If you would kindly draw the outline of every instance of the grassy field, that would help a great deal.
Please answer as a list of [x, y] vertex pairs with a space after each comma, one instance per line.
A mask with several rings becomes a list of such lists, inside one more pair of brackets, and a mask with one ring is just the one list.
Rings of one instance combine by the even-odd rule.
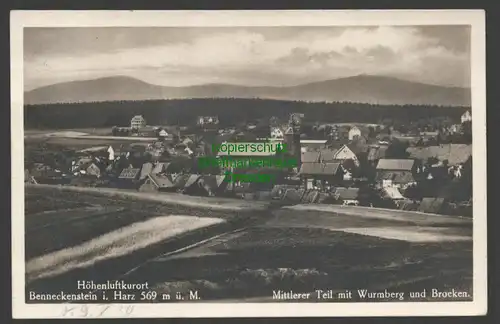
[[25, 220], [25, 250], [27, 290], [45, 291], [44, 292], [75, 289], [74, 278], [81, 280], [99, 280], [112, 279], [146, 260], [161, 254], [199, 241], [254, 221], [253, 217], [246, 211], [210, 209], [173, 203], [164, 203], [127, 197], [104, 195], [97, 193], [86, 193], [39, 187], [26, 187]]
[[[341, 291], [347, 289], [391, 290], [406, 292], [435, 288], [444, 290], [453, 288], [471, 292], [472, 282], [472, 245], [470, 224], [461, 222], [438, 222], [433, 224], [417, 218], [408, 220], [367, 217], [330, 212], [287, 209], [271, 210], [228, 210], [208, 208], [201, 204], [189, 206], [165, 201], [146, 200], [116, 195], [103, 195], [98, 193], [50, 189], [27, 186], [25, 226], [27, 291], [48, 292], [76, 292], [76, 280], [93, 280], [97, 283], [120, 278], [129, 283], [147, 282], [158, 294], [197, 291], [203, 300], [245, 300], [261, 302], [272, 301], [272, 290], [312, 292], [316, 289]], [[172, 255], [164, 254], [210, 238], [211, 239], [188, 250]], [[416, 231], [424, 235], [415, 236]]]
[[[415, 243], [402, 240], [390, 240], [372, 236], [363, 236], [325, 228], [303, 226], [298, 228], [283, 225], [279, 227], [265, 225], [250, 228], [239, 233], [226, 236], [187, 252], [174, 256], [158, 259], [139, 269], [126, 278], [126, 282], [138, 282], [145, 277], [159, 294], [172, 294], [178, 291], [186, 294], [190, 291], [197, 291], [204, 300], [245, 300], [257, 302], [272, 302], [272, 292], [277, 290], [312, 293], [317, 289], [338, 291], [365, 289], [376, 291], [388, 290], [406, 293], [407, 299], [409, 292], [436, 289], [445, 290], [454, 288], [472, 293], [472, 242], [425, 242]], [[174, 269], [186, 269], [180, 273]]]

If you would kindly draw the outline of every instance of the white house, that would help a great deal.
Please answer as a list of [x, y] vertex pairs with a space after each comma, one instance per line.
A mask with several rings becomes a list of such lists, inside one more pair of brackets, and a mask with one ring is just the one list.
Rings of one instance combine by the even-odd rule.
[[357, 137], [360, 137], [361, 135], [361, 131], [358, 127], [354, 126], [352, 127], [351, 127], [348, 133], [348, 138], [349, 140], [353, 140]]
[[284, 139], [284, 134], [281, 128], [277, 127], [272, 127], [270, 135], [271, 137], [271, 139], [275, 139], [282, 140]]
[[131, 128], [135, 129], [139, 129], [144, 127], [146, 126], [146, 122], [142, 115], [135, 115], [131, 120]]
[[113, 161], [115, 158], [115, 154], [114, 150], [112, 146], [109, 146], [108, 151], [107, 149], [108, 156], [108, 160]]
[[159, 135], [158, 133], [159, 137], [167, 137], [169, 136], [168, 132], [166, 132], [163, 128], [159, 133]]
[[472, 121], [472, 116], [470, 111], [468, 110], [463, 114], [462, 114], [461, 118], [461, 122], [463, 123]]
[[357, 166], [359, 165], [359, 161], [356, 154], [346, 145], [343, 145], [342, 147], [335, 152], [334, 157], [335, 160], [343, 160], [341, 161], [349, 160], [353, 160], [354, 162]]
[[198, 116], [197, 124], [200, 125], [214, 124], [219, 124], [219, 120], [217, 116], [200, 116], [199, 118]]

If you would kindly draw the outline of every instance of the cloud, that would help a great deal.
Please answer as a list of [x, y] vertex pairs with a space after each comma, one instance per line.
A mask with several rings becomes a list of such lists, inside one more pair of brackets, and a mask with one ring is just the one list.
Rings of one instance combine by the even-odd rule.
[[343, 28], [299, 29], [294, 33], [286, 33], [278, 37], [272, 37], [272, 27], [257, 29], [219, 29], [215, 32], [197, 33], [195, 37], [187, 37], [182, 41], [128, 47], [111, 50], [68, 54], [46, 51], [39, 55], [25, 56], [25, 78], [27, 86], [37, 84], [115, 75], [130, 75], [153, 83], [177, 86], [215, 82], [261, 85], [287, 85], [359, 74], [395, 75], [418, 81], [450, 85], [468, 85], [470, 58], [467, 52], [444, 46], [441, 39], [414, 27], [371, 27], [367, 28], [351, 27]]

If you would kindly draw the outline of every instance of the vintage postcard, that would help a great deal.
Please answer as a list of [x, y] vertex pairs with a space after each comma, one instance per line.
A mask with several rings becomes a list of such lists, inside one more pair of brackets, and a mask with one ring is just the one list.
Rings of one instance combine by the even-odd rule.
[[12, 243], [13, 317], [19, 318], [404, 316], [481, 315], [487, 313], [485, 12], [480, 10], [326, 11], [11, 11], [12, 157]]

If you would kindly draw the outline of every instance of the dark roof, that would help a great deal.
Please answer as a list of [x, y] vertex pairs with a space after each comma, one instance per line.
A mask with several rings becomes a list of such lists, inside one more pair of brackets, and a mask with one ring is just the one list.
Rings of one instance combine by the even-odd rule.
[[184, 188], [186, 183], [188, 180], [190, 176], [189, 174], [179, 174], [181, 175], [177, 175], [174, 179], [173, 177], [173, 186], [177, 188]]
[[377, 170], [393, 170], [404, 171], [408, 171], [412, 170], [415, 161], [412, 159], [380, 159], [377, 165]]
[[300, 174], [311, 175], [334, 175], [338, 172], [341, 165], [340, 163], [321, 163], [316, 162], [312, 163], [304, 163], [301, 165]]
[[302, 163], [306, 163], [319, 162], [320, 154], [320, 152], [302, 152], [301, 155], [301, 161]]
[[139, 175], [140, 169], [138, 168], [125, 168], [127, 169], [123, 169], [119, 176], [120, 179], [135, 179]]
[[375, 161], [376, 160], [385, 158], [385, 154], [387, 150], [388, 146], [370, 146], [368, 150], [368, 155], [367, 159], [371, 161]]
[[413, 182], [415, 181], [413, 176], [411, 172], [407, 171], [378, 171], [377, 173], [376, 180], [378, 181], [387, 180], [391, 180], [396, 183], [408, 183]]
[[215, 190], [221, 187], [222, 187], [223, 184], [227, 184], [229, 182], [225, 182], [226, 176], [224, 175], [206, 175], [201, 177], [203, 185], [211, 190]]
[[174, 187], [179, 188], [188, 188], [197, 182], [201, 177], [200, 175], [196, 174], [184, 174], [182, 175], [178, 175], [173, 181], [173, 183]]
[[152, 180], [153, 183], [159, 188], [169, 188], [174, 187], [174, 185], [172, 181], [169, 177], [165, 176], [161, 176], [150, 174], [149, 173], [148, 178]]
[[366, 144], [358, 142], [353, 142], [346, 145], [354, 154], [359, 155], [359, 154], [367, 152], [369, 148], [370, 147]]
[[423, 147], [410, 147], [406, 150], [412, 158], [423, 160], [425, 161], [429, 158], [434, 157], [441, 161], [448, 160], [450, 165], [455, 165], [463, 163], [472, 155], [472, 145], [468, 144], [446, 144], [442, 145]]
[[336, 199], [349, 200], [354, 200], [358, 199], [359, 195], [359, 188], [336, 188], [335, 191], [334, 195], [338, 198]]

